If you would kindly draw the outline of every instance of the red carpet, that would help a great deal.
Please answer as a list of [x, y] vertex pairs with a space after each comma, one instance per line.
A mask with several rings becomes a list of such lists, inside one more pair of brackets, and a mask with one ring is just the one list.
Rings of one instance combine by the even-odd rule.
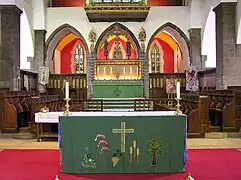
[[59, 154], [57, 150], [5, 150], [0, 152], [0, 180], [55, 180], [55, 175], [59, 175], [60, 180], [131, 180], [162, 180], [160, 179], [169, 180], [183, 180], [189, 171], [196, 180], [241, 180], [241, 151], [234, 149], [207, 149], [205, 150], [188, 150], [188, 163], [186, 168], [187, 172], [185, 173], [170, 175], [145, 175], [141, 174], [131, 175], [84, 175], [81, 176], [65, 175], [59, 173], [60, 168], [59, 165]]

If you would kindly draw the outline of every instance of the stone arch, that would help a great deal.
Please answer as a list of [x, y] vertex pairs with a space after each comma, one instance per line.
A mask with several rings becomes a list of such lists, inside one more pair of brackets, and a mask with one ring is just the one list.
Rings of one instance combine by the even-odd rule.
[[97, 55], [100, 46], [102, 45], [104, 41], [106, 36], [108, 36], [108, 32], [109, 32], [117, 25], [128, 34], [130, 39], [133, 42], [131, 42], [135, 47], [137, 54], [139, 55], [140, 51], [141, 53], [141, 48], [139, 42], [135, 36], [130, 29], [123, 25], [123, 24], [117, 22], [115, 23], [114, 23], [104, 30], [99, 37], [96, 43], [95, 48], [95, 52]]
[[54, 54], [55, 49], [62, 38], [71, 33], [75, 34], [82, 42], [88, 54], [89, 50], [87, 43], [84, 38], [82, 34], [75, 28], [72, 26], [68, 24], [64, 24], [62, 25], [52, 32], [52, 33], [48, 38], [46, 42], [46, 64], [48, 64], [50, 68], [51, 72], [53, 72], [53, 65], [52, 61]]
[[202, 38], [202, 55], [208, 56], [207, 57], [205, 64], [205, 67], [216, 67], [216, 27], [215, 20], [216, 22], [215, 11], [214, 13], [213, 8], [211, 5], [209, 12], [204, 28]]
[[189, 40], [188, 38], [184, 32], [178, 27], [174, 24], [170, 22], [168, 22], [158, 28], [152, 35], [149, 40], [148, 44], [147, 45], [146, 51], [147, 53], [150, 51], [151, 45], [153, 40], [159, 33], [167, 31], [171, 36], [173, 36], [179, 45], [181, 50], [184, 61], [185, 66], [188, 66], [189, 62], [189, 56], [190, 50], [189, 52], [190, 46]]

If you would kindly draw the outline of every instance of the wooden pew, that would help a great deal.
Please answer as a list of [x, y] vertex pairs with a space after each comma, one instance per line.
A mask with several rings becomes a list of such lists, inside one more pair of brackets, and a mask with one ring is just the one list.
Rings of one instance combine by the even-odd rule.
[[209, 130], [208, 121], [208, 109], [209, 105], [208, 98], [207, 96], [203, 96], [192, 94], [182, 94], [181, 97], [181, 109], [183, 113], [187, 115], [188, 123], [188, 133], [189, 137], [204, 137], [206, 132], [210, 131]]
[[1, 131], [4, 133], [14, 133], [19, 132], [20, 128], [24, 128], [28, 129], [28, 125], [31, 120], [31, 95], [35, 93], [27, 92], [5, 92], [0, 95], [1, 97], [2, 116], [1, 117]]
[[230, 90], [233, 90], [235, 93], [235, 117], [236, 123], [235, 121], [236, 129], [239, 130], [241, 129], [241, 86], [228, 86], [229, 91]]
[[216, 132], [214, 131], [225, 132], [233, 132], [237, 131], [236, 124], [236, 102], [235, 91], [233, 90], [212, 90], [210, 91], [202, 92], [203, 95], [207, 95], [209, 98], [209, 116], [210, 132]]
[[[181, 97], [182, 99], [180, 103], [181, 103], [181, 107], [182, 113], [187, 115], [187, 121], [188, 137], [204, 137], [206, 132], [208, 132], [208, 97], [206, 96], [202, 96], [190, 94], [182, 94]], [[175, 111], [176, 109], [176, 103], [174, 99], [172, 99], [172, 103], [169, 103], [170, 99], [163, 99], [161, 100], [156, 100], [154, 104], [154, 110], [163, 111]]]

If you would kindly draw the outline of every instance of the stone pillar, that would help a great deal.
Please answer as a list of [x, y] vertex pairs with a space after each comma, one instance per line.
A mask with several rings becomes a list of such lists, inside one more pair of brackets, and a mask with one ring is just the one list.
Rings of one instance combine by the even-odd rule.
[[87, 94], [87, 98], [89, 99], [91, 98], [93, 93], [92, 84], [92, 80], [94, 79], [95, 71], [94, 69], [95, 65], [96, 57], [96, 53], [88, 53], [87, 56], [87, 66], [86, 70], [87, 78], [87, 87], [88, 85]]
[[[34, 54], [34, 62], [36, 71], [38, 72], [39, 68], [45, 65], [45, 60], [46, 56], [45, 49], [45, 40], [46, 30], [34, 30], [35, 39]], [[38, 83], [38, 91], [41, 93], [45, 93], [46, 91], [46, 86], [44, 86]]]
[[144, 86], [144, 96], [145, 98], [149, 98], [149, 66], [148, 57], [146, 52], [140, 52], [139, 55], [140, 53], [139, 59], [143, 60], [142, 61], [142, 70]]
[[8, 89], [16, 91], [20, 90], [20, 36], [20, 17], [22, 12], [17, 6], [13, 5], [0, 5], [0, 88]]
[[237, 61], [236, 56], [236, 35], [235, 31], [236, 17], [236, 2], [227, 2], [225, 3], [220, 3], [216, 8], [215, 6], [214, 11], [216, 15], [216, 62], [216, 88], [219, 89], [226, 89], [228, 85], [229, 86], [234, 85], [232, 86], [239, 85], [240, 85], [241, 81], [240, 75], [241, 75], [240, 67], [241, 65], [241, 61]]
[[190, 61], [192, 64], [194, 66], [198, 68], [198, 70], [204, 69], [202, 60], [201, 51], [201, 28], [191, 28], [190, 30], [189, 28], [190, 44]]

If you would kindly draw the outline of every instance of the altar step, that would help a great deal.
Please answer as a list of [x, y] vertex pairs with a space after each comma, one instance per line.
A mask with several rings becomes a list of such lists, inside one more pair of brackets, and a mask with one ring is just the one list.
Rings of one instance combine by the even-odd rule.
[[[103, 101], [103, 111], [106, 112], [125, 112], [134, 111], [135, 109], [135, 107], [134, 98], [104, 98]], [[138, 104], [138, 110], [145, 111], [151, 110], [148, 108], [148, 104], [147, 102], [143, 102]], [[93, 98], [96, 99], [98, 98]]]
[[123, 112], [134, 111], [134, 99], [126, 99], [112, 98], [114, 99], [110, 98], [105, 98], [107, 99], [103, 99], [103, 111], [108, 112]]

